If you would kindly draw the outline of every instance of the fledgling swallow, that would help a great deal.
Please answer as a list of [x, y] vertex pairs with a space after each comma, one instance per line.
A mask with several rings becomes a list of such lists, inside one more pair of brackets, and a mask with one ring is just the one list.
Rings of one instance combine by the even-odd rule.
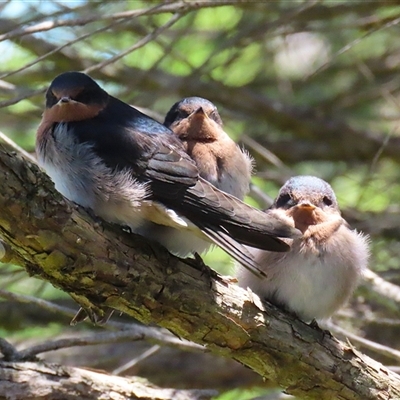
[[242, 244], [277, 251], [287, 251], [289, 246], [277, 237], [291, 237], [299, 232], [276, 217], [267, 215], [222, 192], [200, 177], [195, 163], [186, 152], [181, 141], [168, 128], [104, 91], [91, 77], [79, 72], [66, 72], [55, 78], [46, 92], [46, 107], [37, 134], [36, 149], [39, 163], [55, 183], [56, 189], [69, 199], [84, 207], [92, 209], [94, 213], [107, 221], [130, 227], [132, 231], [159, 242], [174, 254], [183, 257], [195, 252], [200, 253], [209, 248], [211, 243], [217, 244], [241, 264], [257, 273], [257, 266], [252, 256]]
[[335, 195], [330, 185], [321, 179], [311, 176], [298, 176], [290, 179], [284, 184], [270, 209], [271, 213], [287, 220], [303, 233], [302, 237], [293, 239], [290, 252], [279, 254], [255, 249], [254, 254], [257, 262], [268, 277], [262, 280], [256, 279], [246, 271], [238, 269], [239, 286], [248, 287], [261, 297], [307, 321], [328, 318], [347, 301], [356, 287], [363, 270], [367, 267], [369, 252], [368, 239], [363, 235], [351, 229], [341, 215]]
[[247, 152], [241, 149], [228, 135], [224, 130], [221, 118], [215, 105], [206, 99], [198, 97], [188, 97], [174, 104], [165, 117], [164, 125], [172, 130], [180, 139], [183, 143], [186, 151], [196, 163], [200, 176], [211, 183], [219, 189], [233, 195], [242, 200], [249, 191], [253, 165], [253, 161]]

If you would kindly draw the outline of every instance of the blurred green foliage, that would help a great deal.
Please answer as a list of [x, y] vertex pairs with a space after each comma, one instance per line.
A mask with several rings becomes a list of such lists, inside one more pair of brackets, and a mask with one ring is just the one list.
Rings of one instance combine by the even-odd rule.
[[236, 389], [228, 391], [216, 397], [215, 400], [249, 400], [257, 398], [262, 399], [262, 396], [270, 395], [275, 393], [278, 395], [279, 392], [275, 390], [256, 388], [251, 389]]

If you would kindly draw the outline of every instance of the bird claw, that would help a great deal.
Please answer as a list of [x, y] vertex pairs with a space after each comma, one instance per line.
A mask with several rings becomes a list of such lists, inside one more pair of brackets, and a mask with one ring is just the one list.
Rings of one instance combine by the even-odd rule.
[[110, 308], [106, 308], [103, 315], [101, 315], [95, 311], [90, 309], [86, 309], [81, 307], [78, 311], [73, 318], [70, 323], [71, 326], [74, 326], [84, 321], [88, 318], [89, 318], [91, 322], [95, 325], [102, 325], [106, 324], [112, 315], [114, 311], [114, 310]]
[[214, 270], [212, 269], [207, 265], [206, 265], [200, 255], [196, 252], [194, 252], [193, 255], [194, 258], [187, 258], [182, 260], [188, 265], [200, 271], [201, 271], [201, 276], [207, 276], [208, 279], [210, 283], [210, 289], [212, 286], [212, 280], [214, 279], [223, 282], [223, 278]]
[[315, 330], [322, 332], [324, 336], [331, 338], [333, 337], [332, 333], [328, 330], [327, 329], [323, 329], [321, 328], [316, 320], [317, 319], [313, 319], [309, 324], [309, 326]]

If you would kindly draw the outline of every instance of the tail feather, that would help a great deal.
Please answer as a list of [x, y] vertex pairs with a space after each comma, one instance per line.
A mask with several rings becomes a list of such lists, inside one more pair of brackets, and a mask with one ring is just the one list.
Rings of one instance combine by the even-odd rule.
[[232, 239], [230, 235], [222, 230], [216, 231], [212, 228], [205, 226], [201, 228], [203, 233], [211, 240], [225, 251], [234, 259], [242, 265], [248, 270], [255, 275], [260, 278], [264, 278], [267, 276], [264, 271], [262, 271], [260, 267], [246, 248]]
[[200, 228], [207, 225], [210, 229], [214, 228], [217, 232], [223, 227], [228, 235], [238, 242], [253, 247], [265, 250], [281, 252], [288, 251], [290, 247], [286, 243], [279, 239], [279, 237], [290, 238], [299, 237], [302, 233], [286, 222], [268, 212], [264, 212], [248, 205], [244, 203], [235, 197], [219, 190], [201, 178], [195, 186], [187, 190], [181, 203], [178, 210], [175, 203], [175, 210], [182, 214]]

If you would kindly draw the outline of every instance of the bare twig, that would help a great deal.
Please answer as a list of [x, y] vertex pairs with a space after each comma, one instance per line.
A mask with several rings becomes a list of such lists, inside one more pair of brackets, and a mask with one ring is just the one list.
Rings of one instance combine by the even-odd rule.
[[260, 144], [255, 140], [248, 136], [244, 134], [241, 137], [241, 141], [248, 147], [259, 154], [268, 162], [278, 168], [285, 171], [286, 173], [290, 175], [291, 171], [276, 155]]
[[273, 202], [273, 198], [269, 196], [257, 186], [251, 183], [250, 188], [250, 196], [254, 199], [260, 204], [260, 208], [265, 209], [271, 206]]
[[114, 20], [130, 18], [134, 18], [146, 15], [155, 15], [165, 13], [184, 13], [202, 8], [213, 7], [220, 7], [224, 5], [231, 5], [248, 4], [248, 0], [204, 0], [200, 2], [192, 2], [180, 1], [172, 3], [166, 3], [145, 9], [120, 12], [112, 14], [107, 14], [71, 19], [45, 21], [32, 26], [16, 29], [0, 36], [0, 42], [2, 41], [36, 33], [48, 31], [57, 27], [76, 26], [80, 26], [103, 20]]
[[304, 82], [308, 80], [317, 74], [329, 67], [333, 61], [333, 60], [337, 58], [341, 55], [348, 51], [358, 44], [367, 37], [374, 33], [388, 28], [396, 25], [400, 23], [400, 18], [395, 18], [382, 25], [380, 25], [369, 30], [356, 39], [352, 41], [342, 48], [329, 58], [329, 60], [324, 63], [303, 78]]
[[20, 355], [16, 348], [10, 343], [6, 340], [2, 338], [0, 338], [0, 351], [3, 355], [5, 360], [8, 361], [20, 360]]
[[135, 44], [124, 51], [111, 58], [99, 63], [86, 68], [83, 72], [88, 73], [105, 67], [106, 66], [115, 62], [150, 42], [160, 34], [170, 27], [179, 20], [182, 16], [182, 14], [175, 14], [169, 21], [146, 36]]
[[112, 374], [118, 375], [127, 370], [131, 368], [141, 361], [147, 358], [156, 353], [162, 348], [158, 345], [154, 345], [148, 349], [140, 355], [121, 366], [113, 370]]
[[[148, 328], [137, 325], [129, 330], [125, 330], [120, 332], [102, 332], [93, 334], [89, 336], [83, 337], [68, 338], [49, 341], [49, 340], [42, 343], [20, 351], [19, 354], [21, 360], [30, 359], [38, 354], [56, 350], [63, 348], [111, 343], [118, 343], [120, 342], [145, 340], [150, 338], [161, 343], [166, 344], [166, 343], [176, 345], [179, 347], [183, 341], [172, 335], [168, 335], [160, 332], [156, 327], [152, 331]], [[187, 342], [191, 350], [204, 351], [204, 347], [188, 342]]]
[[117, 25], [126, 21], [126, 18], [121, 20], [115, 21], [103, 27], [88, 33], [80, 36], [62, 45], [56, 47], [52, 50], [41, 56], [36, 58], [35, 60], [31, 62], [26, 64], [19, 68], [11, 71], [7, 73], [0, 75], [0, 80], [10, 76], [23, 71], [37, 64], [41, 61], [47, 58], [52, 55], [57, 53], [63, 49], [97, 34], [107, 30]]
[[0, 297], [6, 299], [20, 303], [33, 304], [37, 306], [50, 312], [58, 313], [66, 316], [70, 317], [74, 315], [76, 311], [67, 307], [64, 307], [48, 301], [31, 296], [24, 295], [11, 292], [6, 290], [0, 289]]
[[368, 269], [364, 273], [364, 279], [368, 287], [372, 290], [377, 293], [382, 297], [386, 298], [397, 303], [400, 303], [400, 287], [385, 280], [378, 275], [374, 272]]
[[1, 101], [0, 104], [0, 108], [10, 106], [18, 103], [21, 101], [37, 95], [42, 94], [47, 90], [47, 86], [45, 87], [31, 91], [27, 91], [26, 93], [16, 97], [9, 100]]
[[329, 322], [328, 326], [331, 331], [336, 334], [346, 337], [355, 343], [375, 352], [398, 362], [400, 362], [400, 351], [397, 350], [372, 341], [361, 337], [342, 328]]

